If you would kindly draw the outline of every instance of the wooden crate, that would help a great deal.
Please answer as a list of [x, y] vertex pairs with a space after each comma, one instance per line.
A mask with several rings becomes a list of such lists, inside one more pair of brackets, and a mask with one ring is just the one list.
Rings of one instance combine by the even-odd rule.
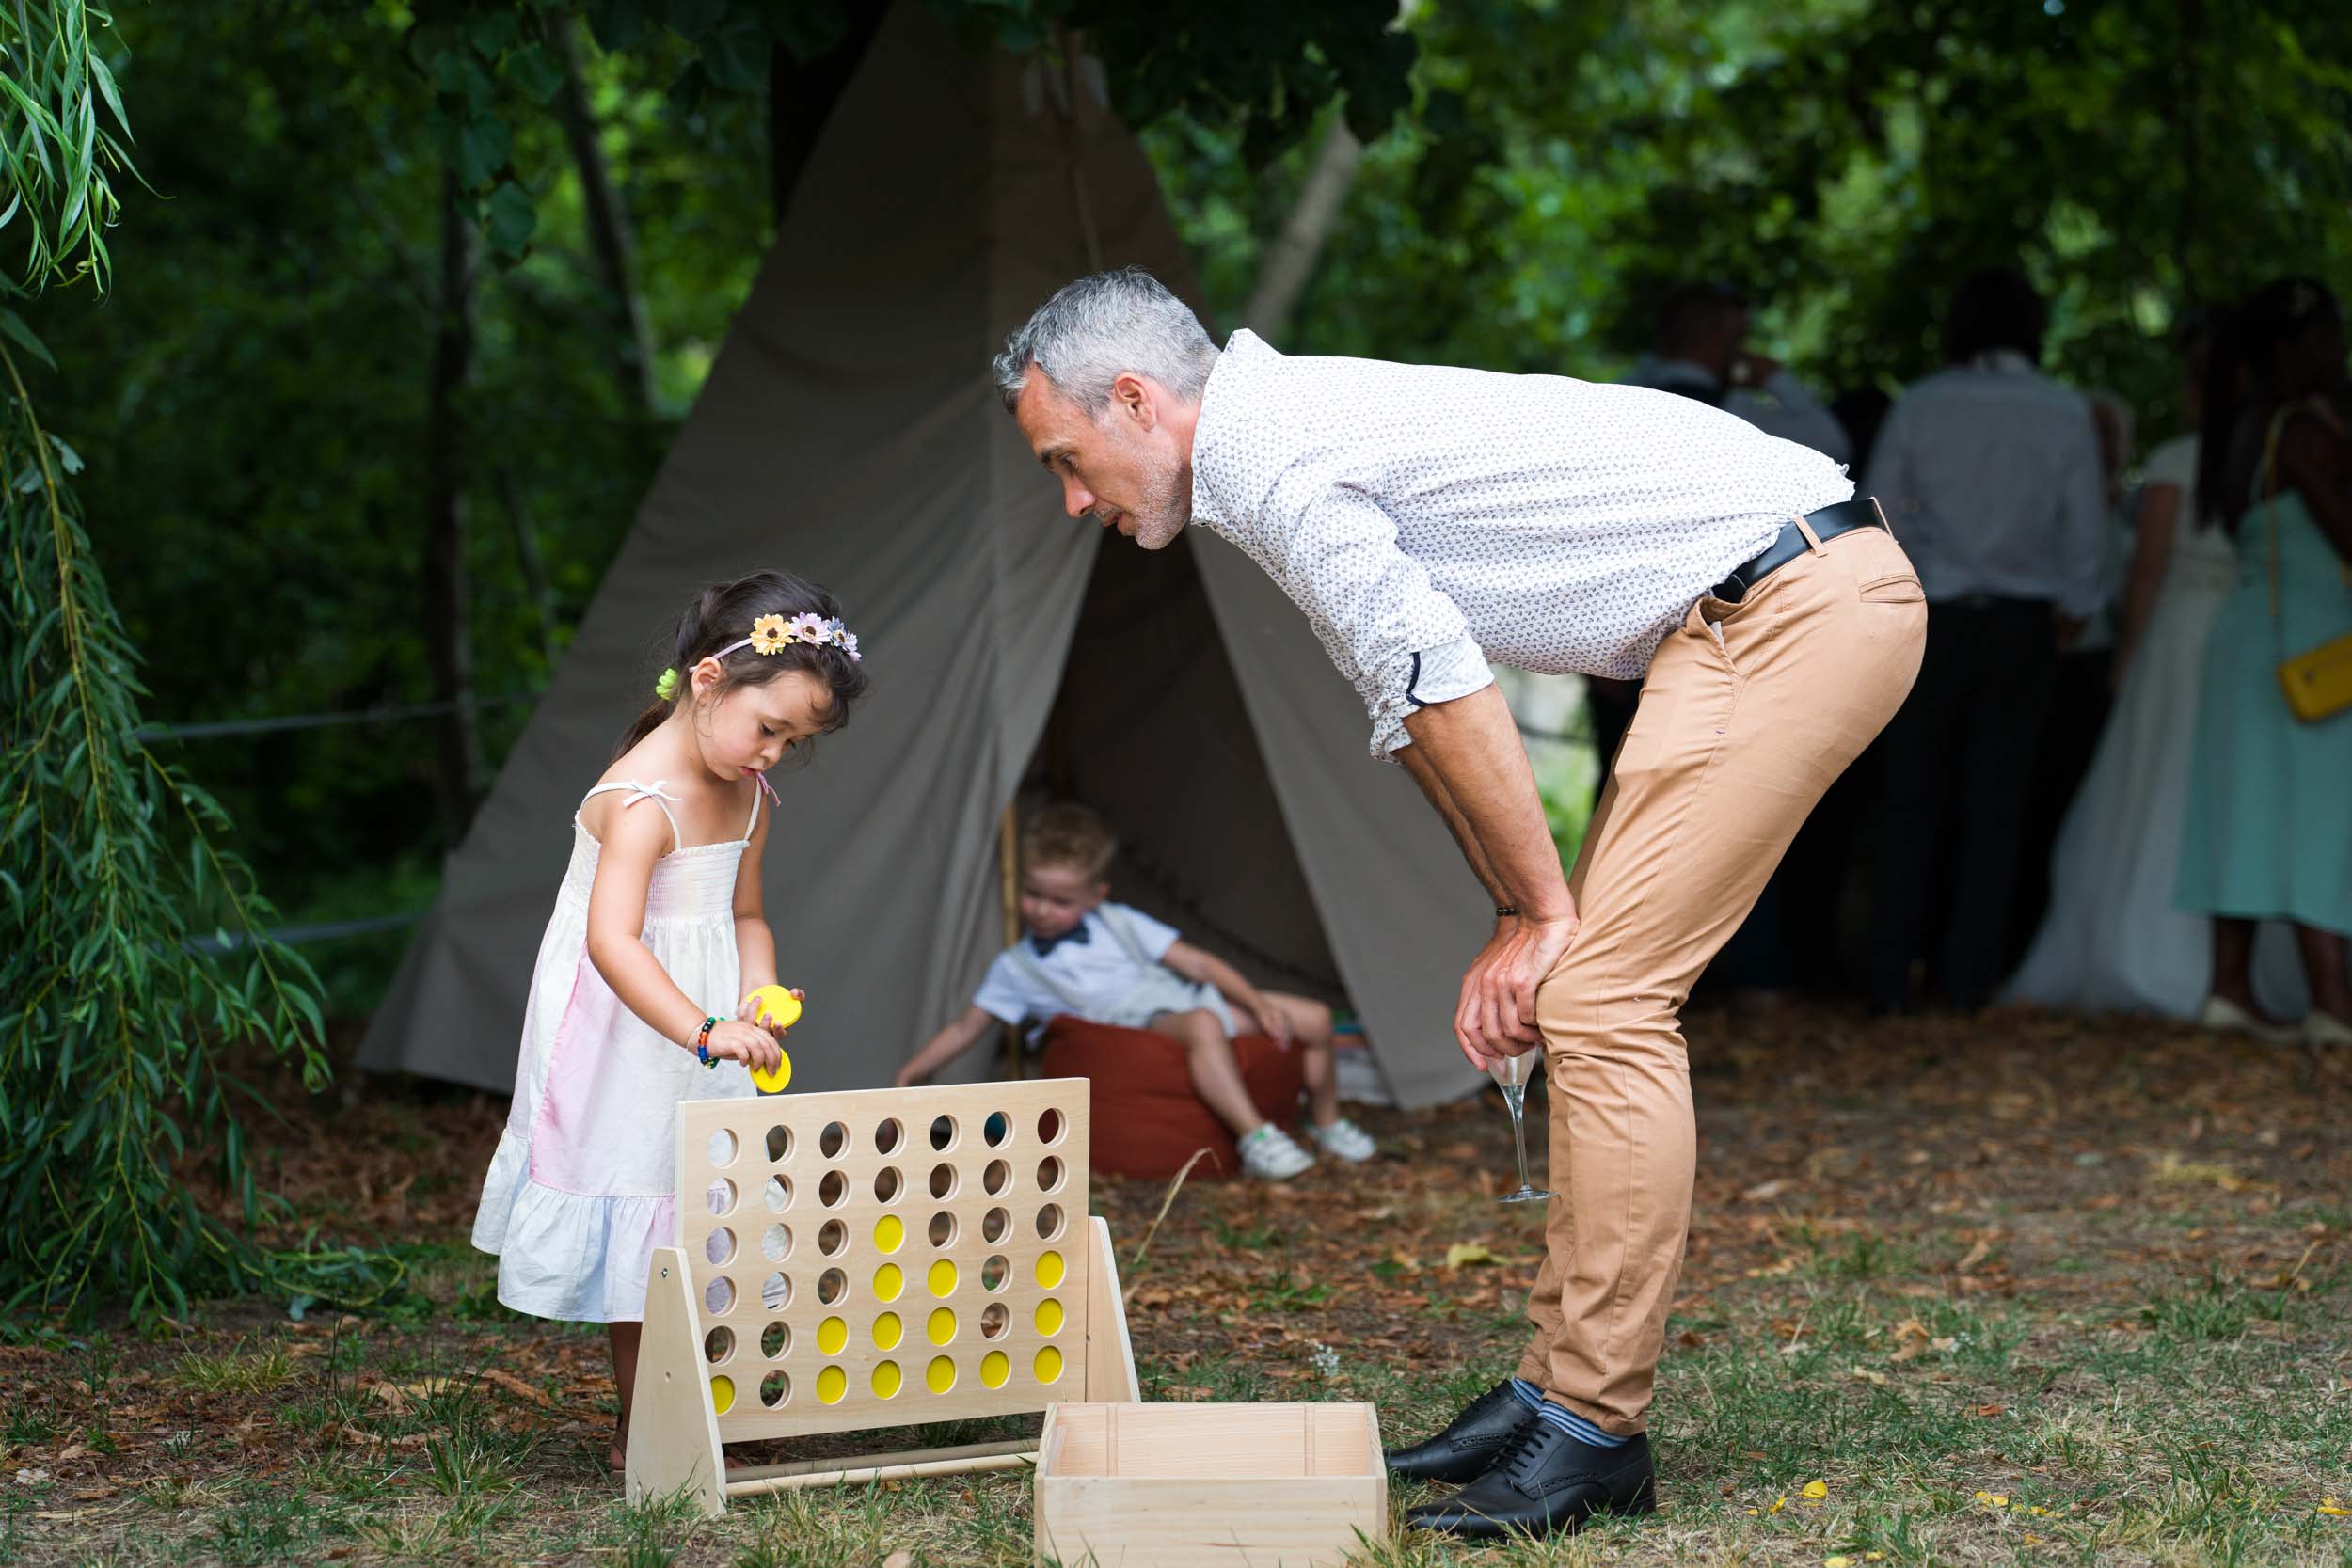
[[1034, 1555], [1038, 1563], [1096, 1563], [1125, 1568], [1338, 1568], [1350, 1554], [1387, 1538], [1387, 1484], [1375, 1409], [1369, 1403], [1275, 1404], [1174, 1404], [1056, 1403], [1047, 1412], [1034, 1488]]
[[1033, 1453], [1022, 1441], [747, 1468], [725, 1464], [723, 1444], [1041, 1411], [1057, 1396], [1094, 1401], [1138, 1397], [1106, 1225], [1088, 1215], [1089, 1084], [1084, 1078], [685, 1101], [678, 1108], [677, 1245], [655, 1250], [628, 1450], [628, 1494], [633, 1500], [686, 1488], [714, 1516], [731, 1497], [816, 1483], [1026, 1465]]

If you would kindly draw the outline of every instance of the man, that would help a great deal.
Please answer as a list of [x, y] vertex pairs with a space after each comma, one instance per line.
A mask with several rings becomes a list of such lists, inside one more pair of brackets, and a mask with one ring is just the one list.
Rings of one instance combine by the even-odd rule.
[[[1549, 1076], [1553, 1205], [1529, 1313], [1534, 1336], [1521, 1366], [1430, 1441], [1389, 1455], [1393, 1471], [1464, 1485], [1454, 1497], [1408, 1511], [1412, 1527], [1468, 1535], [1572, 1530], [1593, 1513], [1647, 1512], [1656, 1495], [1644, 1422], [1688, 1222], [1696, 1138], [1677, 1012], [1692, 979], [1744, 913], [1814, 800], [1899, 705], [1915, 670], [1926, 611], [1908, 561], [1832, 462], [1699, 403], [1646, 389], [1362, 360], [1285, 357], [1243, 330], [1219, 353], [1190, 310], [1149, 276], [1133, 270], [1080, 278], [1041, 306], [995, 360], [996, 385], [1040, 459], [1063, 483], [1066, 507], [1157, 550], [1195, 521], [1235, 542], [1297, 602], [1372, 713], [1372, 750], [1406, 767], [1446, 822], [1496, 907], [1496, 928], [1464, 977], [1454, 1027], [1465, 1054], [1479, 1067], [1542, 1045]], [[1649, 676], [1643, 700], [1572, 876], [1564, 879], [1520, 740], [1486, 662], [1489, 655], [1542, 672]]]
[[1899, 1012], [1914, 1003], [1911, 966], [1926, 941], [1947, 849], [1953, 895], [1930, 993], [1963, 1012], [1988, 1003], [2009, 967], [2008, 925], [2018, 877], [2025, 810], [2060, 659], [2109, 594], [2109, 534], [2098, 437], [2087, 399], [2037, 372], [2045, 318], [2039, 293], [2016, 272], [1997, 269], [1973, 274], [1955, 294], [1944, 330], [1947, 368], [1910, 387], [1891, 409], [1872, 455], [1869, 482], [1902, 531], [1935, 613], [1917, 686], [1886, 734], [1867, 979], [1875, 1008]]
[[1852, 456], [1851, 446], [1843, 425], [1793, 373], [1776, 361], [1746, 347], [1752, 316], [1745, 297], [1726, 283], [1702, 280], [1682, 283], [1669, 293], [1660, 310], [1653, 348], [1627, 377], [1628, 383], [1670, 391], [1723, 407], [1767, 433], [1804, 444], [1842, 464]]

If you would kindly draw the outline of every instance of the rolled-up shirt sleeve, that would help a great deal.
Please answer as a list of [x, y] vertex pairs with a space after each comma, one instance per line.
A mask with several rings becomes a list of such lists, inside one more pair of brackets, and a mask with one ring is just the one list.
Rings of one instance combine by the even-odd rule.
[[1280, 534], [1278, 581], [1307, 614], [1336, 667], [1355, 685], [1372, 718], [1371, 754], [1381, 759], [1408, 743], [1404, 719], [1417, 707], [1469, 695], [1493, 683], [1493, 676], [1460, 609], [1430, 581], [1426, 569], [1400, 546], [1394, 523], [1361, 484], [1287, 474], [1272, 498], [1279, 511], [1295, 506], [1295, 524]]

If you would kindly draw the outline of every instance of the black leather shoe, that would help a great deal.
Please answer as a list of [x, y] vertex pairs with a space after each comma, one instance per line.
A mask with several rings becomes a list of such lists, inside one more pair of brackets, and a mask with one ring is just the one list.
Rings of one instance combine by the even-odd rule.
[[1454, 1484], [1470, 1482], [1486, 1472], [1509, 1438], [1534, 1419], [1534, 1410], [1517, 1398], [1506, 1379], [1466, 1407], [1440, 1433], [1406, 1449], [1386, 1450], [1383, 1457], [1391, 1475]]
[[1656, 1511], [1654, 1471], [1645, 1434], [1614, 1448], [1585, 1444], [1551, 1423], [1533, 1419], [1504, 1446], [1489, 1471], [1447, 1499], [1407, 1510], [1406, 1528], [1473, 1538], [1495, 1538], [1522, 1533], [1533, 1536], [1572, 1533], [1595, 1514], [1646, 1514]]

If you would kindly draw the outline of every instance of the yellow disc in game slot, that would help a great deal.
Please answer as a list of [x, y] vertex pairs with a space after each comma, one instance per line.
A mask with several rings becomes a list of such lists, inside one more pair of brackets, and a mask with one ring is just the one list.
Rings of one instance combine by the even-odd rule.
[[1041, 1301], [1037, 1308], [1034, 1320], [1037, 1333], [1049, 1337], [1057, 1333], [1063, 1324], [1065, 1316], [1063, 1307], [1057, 1300], [1048, 1298]]
[[828, 1405], [839, 1402], [846, 1394], [847, 1381], [843, 1370], [837, 1366], [828, 1366], [821, 1370], [817, 1381], [817, 1393], [820, 1402]]
[[839, 1354], [846, 1346], [848, 1335], [846, 1323], [840, 1317], [829, 1317], [820, 1323], [818, 1335], [818, 1344], [821, 1353], [828, 1355]]
[[935, 1345], [946, 1346], [956, 1337], [957, 1320], [953, 1310], [943, 1307], [935, 1309], [929, 1315], [926, 1331], [929, 1338]]
[[878, 1397], [885, 1399], [894, 1397], [900, 1389], [902, 1383], [902, 1375], [899, 1368], [895, 1362], [884, 1361], [878, 1364], [873, 1370], [871, 1384], [873, 1393]]
[[877, 1270], [873, 1281], [874, 1293], [878, 1299], [886, 1302], [896, 1300], [902, 1292], [904, 1286], [903, 1271], [896, 1264], [885, 1263]]
[[1048, 1251], [1039, 1256], [1036, 1267], [1036, 1277], [1038, 1285], [1047, 1290], [1058, 1287], [1066, 1275], [1066, 1268], [1062, 1255], [1056, 1251]]
[[896, 1312], [884, 1312], [876, 1319], [873, 1325], [873, 1339], [877, 1347], [885, 1350], [894, 1349], [901, 1340], [903, 1330], [901, 1320]]
[[1042, 1384], [1051, 1384], [1058, 1380], [1062, 1370], [1062, 1354], [1057, 1347], [1047, 1346], [1038, 1351], [1034, 1363], [1037, 1381]]
[[940, 1259], [930, 1266], [927, 1277], [929, 1291], [936, 1297], [945, 1298], [955, 1291], [958, 1281], [958, 1271], [952, 1259]]
[[989, 1352], [981, 1363], [980, 1377], [985, 1386], [993, 1389], [1002, 1387], [1009, 1379], [1009, 1358], [1002, 1351]]
[[950, 1357], [943, 1355], [932, 1358], [927, 1369], [926, 1384], [934, 1394], [944, 1394], [952, 1390], [957, 1379], [956, 1365]]
[[877, 1250], [886, 1254], [896, 1254], [904, 1243], [904, 1224], [897, 1215], [884, 1215], [875, 1225], [874, 1238]]
[[[780, 1026], [787, 1030], [799, 1022], [803, 1012], [802, 1002], [781, 984], [758, 987], [746, 998], [754, 1004], [754, 1022], [769, 1026]], [[783, 1053], [774, 1071], [756, 1070], [751, 1073], [755, 1085], [762, 1094], [781, 1093], [787, 1087], [791, 1077], [791, 1063], [788, 1053]]]
[[718, 1374], [710, 1379], [715, 1412], [723, 1415], [730, 1409], [734, 1400], [734, 1386], [731, 1378], [723, 1374]]

